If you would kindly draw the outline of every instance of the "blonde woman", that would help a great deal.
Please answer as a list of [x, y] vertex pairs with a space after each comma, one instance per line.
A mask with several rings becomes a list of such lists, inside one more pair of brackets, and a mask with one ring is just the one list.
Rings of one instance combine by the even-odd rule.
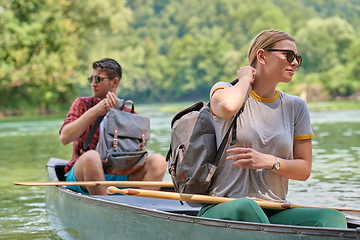
[[[314, 135], [311, 128], [309, 115], [305, 102], [300, 98], [276, 90], [277, 84], [281, 82], [286, 83], [290, 82], [297, 69], [301, 65], [302, 59], [298, 53], [294, 39], [286, 33], [274, 30], [267, 30], [262, 32], [252, 41], [248, 54], [249, 66], [241, 67], [237, 72], [238, 82], [233, 87], [230, 83], [218, 82], [212, 87], [210, 95], [211, 109], [215, 119], [218, 138], [222, 139], [234, 116], [245, 102], [245, 107], [244, 111], [237, 120], [238, 127], [235, 145], [228, 148], [220, 162], [212, 184], [209, 191], [209, 195], [239, 198], [237, 200], [216, 205], [212, 204], [205, 205], [199, 212], [199, 216], [205, 217], [255, 222], [307, 226], [346, 228], [347, 226], [345, 217], [341, 212], [331, 209], [298, 208], [286, 210], [275, 210], [263, 209], [251, 199], [256, 199], [280, 202], [286, 202], [289, 179], [304, 181], [310, 177], [312, 162], [312, 143], [311, 139]], [[246, 101], [246, 97], [249, 87], [253, 88]]]

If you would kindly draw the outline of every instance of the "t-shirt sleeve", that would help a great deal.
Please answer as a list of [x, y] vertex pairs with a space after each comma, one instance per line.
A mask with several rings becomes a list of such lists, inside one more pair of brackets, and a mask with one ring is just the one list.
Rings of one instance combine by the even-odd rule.
[[215, 92], [220, 89], [222, 89], [233, 86], [230, 84], [232, 83], [224, 82], [219, 82], [215, 83], [212, 87], [210, 91], [210, 99], [214, 93]]
[[308, 109], [304, 100], [298, 97], [297, 96], [294, 100], [293, 104], [295, 104], [293, 106], [295, 110], [294, 133], [294, 140], [300, 140], [309, 139], [314, 137], [314, 134], [311, 127], [310, 116]]

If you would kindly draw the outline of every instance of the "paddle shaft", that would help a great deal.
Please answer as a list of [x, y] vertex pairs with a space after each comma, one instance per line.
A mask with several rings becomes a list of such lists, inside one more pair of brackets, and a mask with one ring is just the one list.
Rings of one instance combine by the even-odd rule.
[[[216, 204], [234, 200], [237, 198], [220, 197], [204, 195], [194, 194], [187, 194], [170, 192], [149, 190], [135, 189], [119, 189], [115, 187], [107, 187], [107, 193], [110, 194], [119, 193], [131, 196], [145, 197], [152, 198], [157, 198], [174, 200], [195, 202], [208, 203], [212, 203]], [[360, 213], [360, 210], [350, 209], [331, 208], [323, 207], [307, 206], [291, 204], [259, 200], [253, 200], [258, 203], [260, 207], [270, 209], [280, 209], [278, 210], [297, 208], [303, 207], [304, 208], [320, 208], [333, 209], [338, 210], [344, 212], [356, 212]]]
[[173, 187], [173, 183], [172, 182], [150, 181], [82, 181], [74, 182], [61, 181], [57, 182], [14, 182], [12, 183], [16, 185], [31, 186], [58, 186], [62, 185], [71, 186], [106, 186], [127, 187]]

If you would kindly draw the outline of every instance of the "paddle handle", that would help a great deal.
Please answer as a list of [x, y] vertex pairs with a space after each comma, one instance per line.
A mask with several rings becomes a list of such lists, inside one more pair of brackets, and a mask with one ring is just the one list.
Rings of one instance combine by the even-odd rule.
[[108, 194], [120, 193], [125, 195], [141, 197], [156, 198], [173, 200], [186, 201], [194, 202], [209, 203], [217, 203], [235, 200], [235, 198], [228, 198], [209, 196], [205, 195], [185, 194], [181, 194], [173, 192], [169, 192], [138, 189], [119, 189], [115, 187], [108, 187], [107, 190], [106, 190]]

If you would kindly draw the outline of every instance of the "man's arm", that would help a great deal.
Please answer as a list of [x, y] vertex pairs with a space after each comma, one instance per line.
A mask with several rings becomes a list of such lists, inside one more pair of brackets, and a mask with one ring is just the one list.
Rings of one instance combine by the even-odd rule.
[[101, 116], [106, 114], [108, 110], [109, 106], [108, 107], [107, 99], [103, 99], [97, 104], [93, 107], [86, 111], [84, 114], [74, 121], [67, 124], [61, 129], [59, 139], [60, 137], [60, 142], [64, 145], [65, 145], [77, 139], [98, 116]]

